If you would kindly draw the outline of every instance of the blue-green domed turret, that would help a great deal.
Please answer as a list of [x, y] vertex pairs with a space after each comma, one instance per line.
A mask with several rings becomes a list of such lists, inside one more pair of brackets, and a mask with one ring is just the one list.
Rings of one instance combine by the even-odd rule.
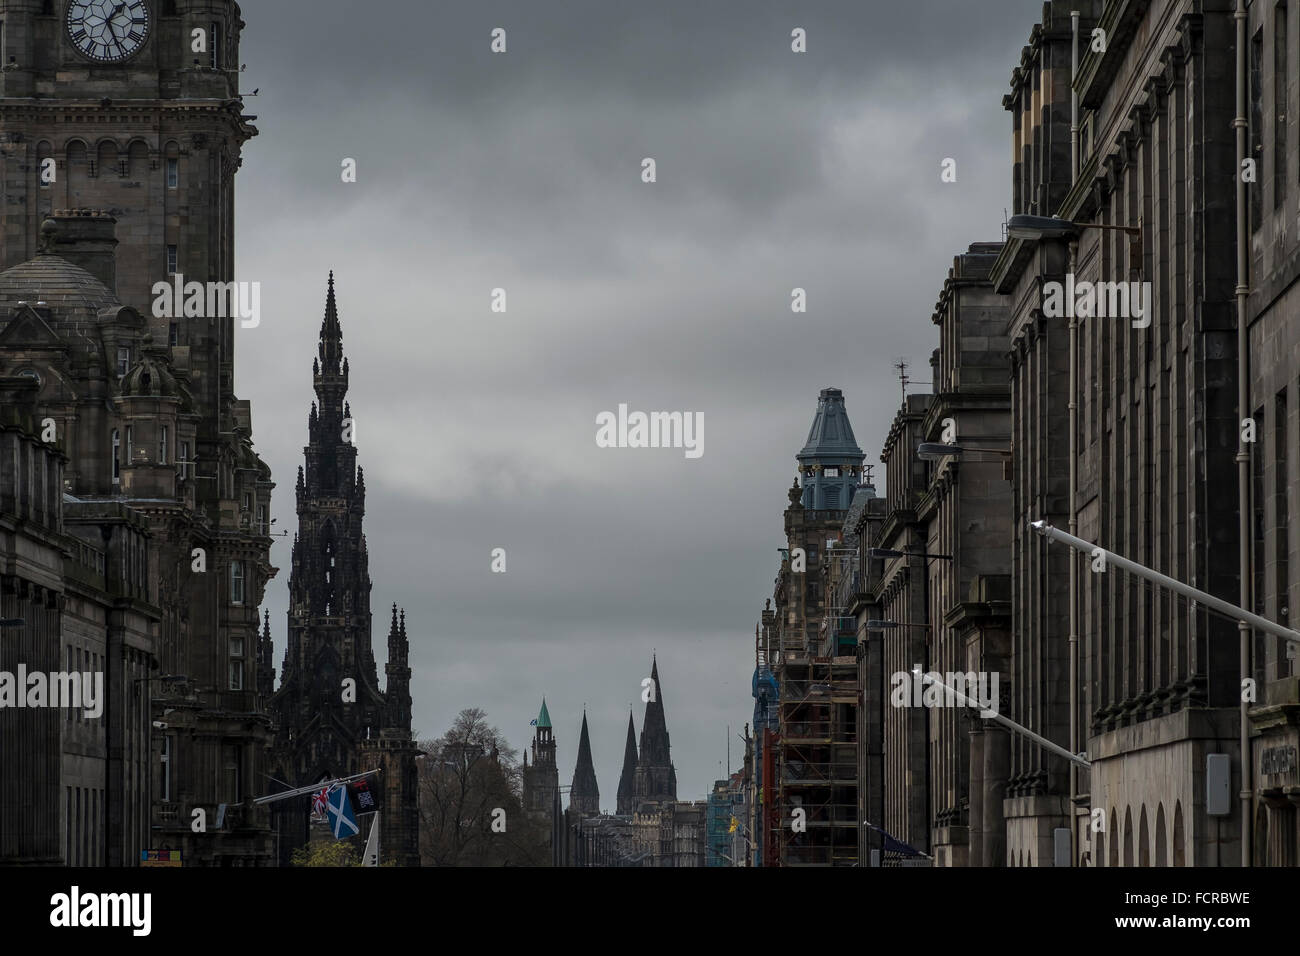
[[846, 410], [842, 392], [836, 388], [824, 388], [820, 392], [816, 414], [804, 446], [798, 454], [803, 507], [816, 510], [844, 510], [849, 507], [861, 473], [861, 466], [865, 456], [856, 441]]

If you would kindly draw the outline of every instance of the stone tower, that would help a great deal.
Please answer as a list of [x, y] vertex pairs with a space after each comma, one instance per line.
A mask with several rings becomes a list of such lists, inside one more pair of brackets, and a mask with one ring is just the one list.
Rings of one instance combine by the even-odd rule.
[[865, 455], [857, 444], [847, 415], [843, 394], [839, 388], [823, 388], [820, 393], [816, 413], [805, 444], [796, 457], [801, 480], [803, 507], [812, 510], [844, 511], [849, 508], [858, 482]]
[[[257, 132], [241, 108], [237, 68], [242, 19], [233, 0], [123, 0], [104, 22], [102, 8], [74, 0], [0, 0], [0, 313], [0, 375], [15, 373], [38, 381], [40, 416], [54, 418], [67, 460], [62, 488], [71, 510], [126, 509], [148, 521], [147, 592], [134, 596], [157, 604], [160, 618], [152, 634], [128, 640], [126, 684], [148, 702], [150, 716], [130, 719], [146, 739], [131, 744], [147, 753], [154, 798], [148, 826], [120, 854], [133, 864], [144, 847], [181, 849], [185, 865], [266, 865], [275, 856], [268, 811], [250, 801], [262, 792], [271, 729], [263, 686], [252, 663], [259, 639], [258, 607], [273, 568], [268, 522], [271, 474], [253, 448], [251, 407], [234, 395], [234, 319], [154, 316], [151, 287], [179, 272], [201, 281], [234, 279], [234, 179], [244, 143]], [[194, 28], [210, 39], [202, 55], [188, 53]], [[207, 829], [194, 833], [191, 812], [204, 809]]]
[[571, 787], [569, 809], [583, 815], [598, 815], [600, 811], [600, 797], [591, 750], [586, 713], [584, 708], [577, 759]]
[[[311, 406], [304, 468], [299, 469], [296, 488], [299, 528], [292, 547], [287, 641], [281, 684], [270, 702], [278, 723], [275, 756], [283, 780], [298, 786], [378, 768], [382, 769], [385, 799], [380, 835], [383, 860], [418, 866], [416, 747], [411, 735], [410, 667], [404, 614], [393, 608], [389, 634], [386, 690], [380, 691], [372, 646], [371, 583], [364, 530], [365, 484], [352, 439], [350, 406], [346, 399], [349, 375], [331, 272], [313, 375], [317, 399]], [[280, 818], [282, 861], [308, 837], [308, 805], [305, 799], [276, 804]]]
[[667, 730], [656, 657], [652, 662], [651, 677], [654, 691], [652, 699], [647, 702], [634, 781], [634, 809], [644, 803], [663, 803], [677, 800], [675, 769], [671, 763], [669, 735]]
[[[177, 273], [201, 282], [234, 280], [234, 180], [244, 143], [257, 134], [239, 92], [239, 45], [244, 22], [234, 0], [127, 0], [107, 27], [94, 6], [81, 0], [0, 0], [0, 62], [0, 270], [27, 260], [39, 253], [41, 222], [61, 210], [98, 210], [116, 219], [116, 274], [105, 284], [145, 318], [156, 342], [187, 349], [194, 397], [214, 426], [200, 437], [199, 460], [215, 461], [217, 432], [230, 429], [231, 411], [220, 406], [233, 387], [233, 320], [190, 322], [151, 315], [152, 285]], [[194, 30], [203, 30], [205, 53], [192, 53]]]
[[631, 815], [635, 809], [635, 784], [638, 756], [633, 716], [630, 711], [625, 746], [625, 754], [617, 794], [616, 812], [620, 815]]
[[555, 813], [559, 789], [559, 782], [556, 758], [556, 748], [551, 719], [544, 698], [535, 727], [535, 735], [532, 744], [532, 761], [530, 766], [526, 754], [523, 769], [524, 808], [527, 812], [548, 817]]

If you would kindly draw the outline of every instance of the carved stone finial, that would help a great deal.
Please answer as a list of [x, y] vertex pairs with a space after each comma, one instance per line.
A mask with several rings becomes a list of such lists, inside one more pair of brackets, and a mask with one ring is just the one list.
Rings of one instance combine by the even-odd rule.
[[52, 254], [57, 237], [58, 227], [54, 219], [48, 218], [43, 221], [40, 230], [40, 235], [39, 254]]

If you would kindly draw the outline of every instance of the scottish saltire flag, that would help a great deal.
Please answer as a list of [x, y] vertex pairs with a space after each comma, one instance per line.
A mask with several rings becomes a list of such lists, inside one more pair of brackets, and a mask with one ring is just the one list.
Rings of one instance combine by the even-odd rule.
[[331, 790], [327, 799], [327, 811], [329, 815], [331, 829], [336, 839], [348, 838], [359, 833], [359, 827], [348, 796], [347, 787], [339, 786]]

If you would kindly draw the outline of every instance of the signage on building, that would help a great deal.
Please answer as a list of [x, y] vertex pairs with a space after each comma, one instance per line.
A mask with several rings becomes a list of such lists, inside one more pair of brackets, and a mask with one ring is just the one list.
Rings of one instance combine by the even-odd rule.
[[1263, 775], [1294, 774], [1297, 768], [1297, 748], [1293, 746], [1278, 746], [1263, 750], [1260, 762], [1260, 773]]
[[178, 849], [150, 849], [141, 851], [140, 867], [177, 867], [182, 866], [182, 851]]

